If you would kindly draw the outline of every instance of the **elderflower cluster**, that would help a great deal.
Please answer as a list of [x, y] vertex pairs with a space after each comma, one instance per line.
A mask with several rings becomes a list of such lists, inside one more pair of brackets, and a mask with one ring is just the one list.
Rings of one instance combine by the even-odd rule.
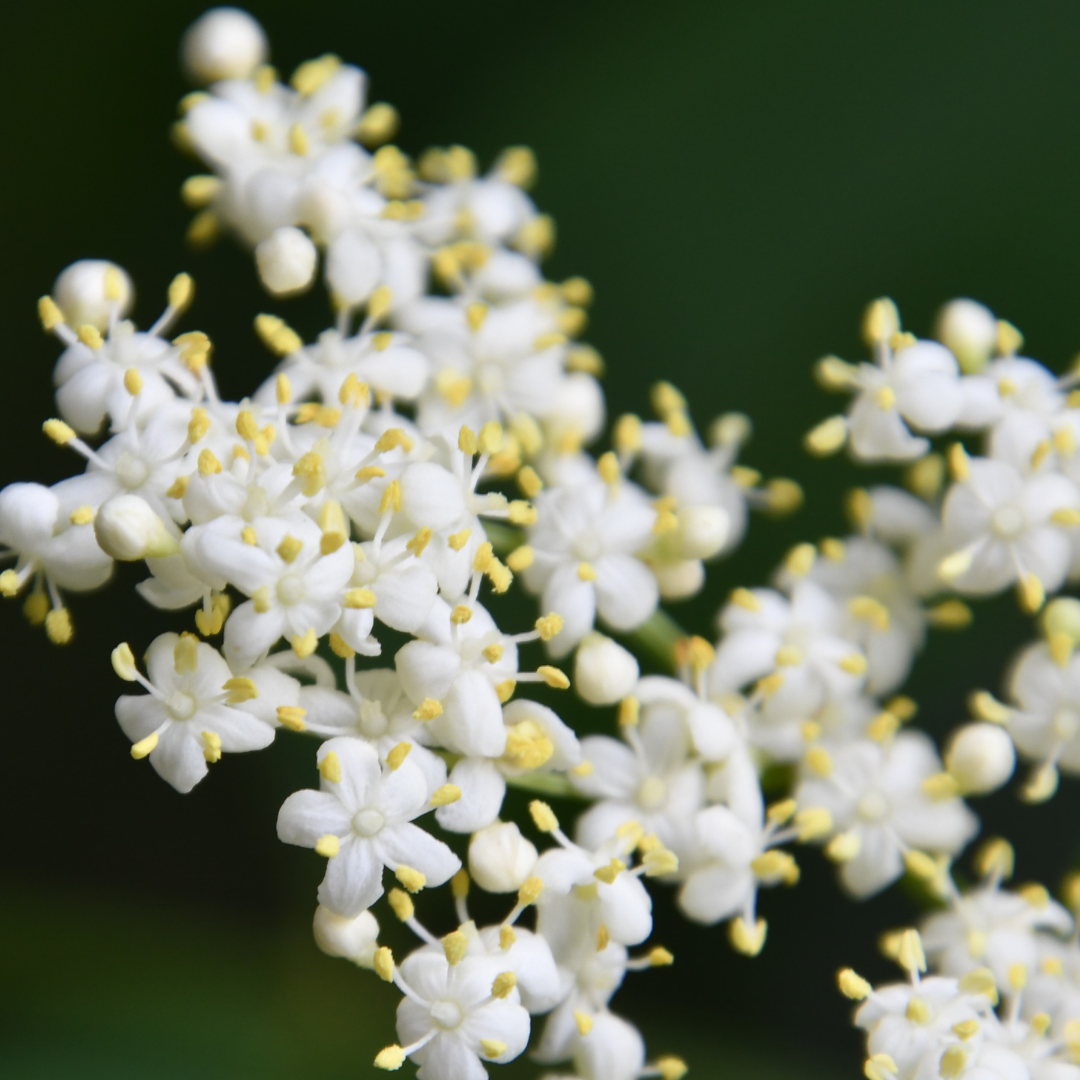
[[1068, 908], [1054, 901], [1043, 886], [1032, 883], [1011, 891], [1002, 885], [1013, 873], [1014, 853], [1007, 841], [991, 840], [977, 853], [976, 868], [983, 880], [961, 892], [948, 874], [936, 873], [924, 879], [940, 906], [920, 927], [887, 933], [881, 947], [908, 974], [908, 981], [876, 988], [849, 968], [839, 972], [839, 987], [846, 997], [861, 1002], [854, 1021], [866, 1034], [868, 1055], [864, 1071], [869, 1080], [911, 1080], [936, 1078], [1070, 1080], [1080, 1077], [1080, 949], [1077, 938], [1080, 891], [1075, 877], [1065, 884]]
[[[279, 314], [258, 314], [253, 329], [277, 363], [248, 398], [219, 397], [208, 334], [179, 326], [195, 296], [188, 274], [173, 279], [163, 314], [144, 332], [130, 320], [135, 287], [115, 263], [84, 259], [61, 273], [38, 313], [63, 348], [54, 372], [57, 412], [44, 433], [85, 461], [85, 471], [51, 487], [19, 482], [0, 491], [0, 540], [15, 565], [0, 573], [0, 589], [59, 645], [74, 634], [65, 594], [103, 586], [118, 560], [146, 565], [137, 592], [155, 608], [194, 612], [186, 629], [112, 651], [113, 670], [132, 687], [114, 709], [132, 750], [179, 792], [189, 792], [225, 754], [268, 748], [280, 730], [313, 740], [312, 787], [287, 796], [277, 818], [278, 837], [324, 860], [313, 929], [320, 949], [372, 971], [400, 992], [396, 1038], [374, 1060], [385, 1071], [413, 1061], [422, 1080], [477, 1080], [524, 1052], [581, 1080], [680, 1079], [681, 1058], [648, 1059], [640, 1032], [608, 1006], [627, 973], [673, 963], [671, 952], [651, 942], [653, 891], [666, 885], [689, 920], [725, 925], [733, 948], [757, 956], [767, 941], [758, 890], [799, 881], [793, 843], [821, 846], [851, 896], [869, 897], [909, 874], [943, 910], [887, 941], [912, 982], [876, 990], [849, 970], [840, 979], [870, 1040], [869, 1079], [1070, 1080], [1080, 1018], [1074, 915], [1038, 887], [1006, 891], [1012, 849], [995, 841], [980, 856], [983, 884], [961, 893], [950, 867], [979, 830], [967, 800], [1002, 788], [1020, 755], [1034, 763], [1023, 797], [1048, 799], [1063, 772], [1080, 772], [1080, 602], [1057, 597], [1042, 612], [1043, 639], [1020, 655], [1002, 701], [982, 690], [943, 750], [910, 723], [918, 711], [902, 686], [930, 634], [969, 626], [967, 599], [1015, 587], [1030, 613], [1080, 571], [1080, 473], [1073, 468], [1080, 403], [1038, 363], [1018, 356], [1020, 333], [970, 300], [946, 306], [933, 342], [902, 332], [891, 300], [872, 303], [863, 325], [874, 363], [819, 362], [821, 383], [856, 395], [848, 413], [825, 421], [806, 438], [811, 452], [906, 464], [906, 485], [857, 489], [849, 502], [853, 533], [793, 547], [766, 587], [734, 587], [718, 614], [716, 642], [682, 632], [660, 606], [702, 590], [711, 563], [743, 540], [751, 508], [782, 515], [802, 503], [799, 485], [738, 463], [751, 421], [728, 412], [700, 437], [685, 397], [667, 381], [652, 387], [653, 421], [627, 414], [610, 425], [610, 450], [593, 451], [606, 426], [600, 354], [581, 341], [593, 292], [583, 277], [550, 283], [541, 271], [555, 228], [527, 194], [538, 173], [530, 150], [512, 147], [485, 174], [463, 146], [429, 150], [414, 161], [393, 143], [398, 114], [367, 99], [365, 72], [326, 54], [279, 82], [261, 26], [236, 8], [210, 10], [186, 34], [182, 55], [200, 89], [184, 98], [174, 137], [208, 169], [183, 184], [195, 244], [229, 233], [250, 248], [267, 293], [281, 299], [311, 288], [321, 269], [332, 311], [329, 328], [306, 343]], [[579, 735], [548, 702], [572, 685], [615, 734]], [[501, 626], [496, 602], [516, 581], [539, 605], [531, 626]], [[457, 922], [437, 936], [416, 914], [427, 890], [446, 886]], [[479, 926], [468, 910], [471, 888], [507, 897], [503, 920]], [[417, 941], [401, 960], [383, 943], [388, 911]], [[527, 822], [504, 818], [508, 786], [536, 793]], [[954, 430], [980, 434], [982, 455], [930, 442]], [[587, 806], [565, 831], [550, 801], [572, 796]], [[761, 786], [765, 770], [790, 784], [769, 804]], [[642, 675], [635, 649], [672, 673]]]

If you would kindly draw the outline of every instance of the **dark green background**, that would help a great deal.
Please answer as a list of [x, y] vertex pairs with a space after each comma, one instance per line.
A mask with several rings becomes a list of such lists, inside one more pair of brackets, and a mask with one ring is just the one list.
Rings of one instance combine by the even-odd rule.
[[[608, 360], [611, 412], [645, 409], [648, 385], [662, 374], [685, 388], [699, 423], [735, 407], [756, 419], [747, 462], [803, 481], [811, 502], [793, 522], [757, 521], [745, 550], [716, 570], [707, 598], [677, 613], [690, 628], [710, 634], [710, 612], [733, 585], [760, 581], [793, 542], [841, 531], [840, 496], [857, 478], [847, 464], [808, 462], [799, 451], [801, 433], [835, 406], [809, 382], [809, 364], [827, 350], [857, 359], [859, 313], [871, 297], [893, 295], [910, 329], [925, 334], [937, 304], [955, 294], [979, 297], [1026, 332], [1032, 353], [1060, 370], [1080, 346], [1077, 185], [1080, 162], [1080, 6], [1074, 3], [636, 3], [267, 3], [256, 4], [283, 70], [329, 49], [369, 69], [375, 98], [393, 101], [404, 115], [403, 148], [462, 141], [487, 161], [505, 144], [532, 144], [542, 165], [538, 199], [560, 224], [552, 276], [585, 273], [599, 292], [590, 337]], [[393, 991], [318, 954], [307, 935], [318, 868], [311, 855], [277, 844], [272, 823], [284, 794], [311, 781], [311, 743], [284, 737], [267, 753], [230, 758], [186, 799], [130, 759], [110, 707], [120, 688], [107, 663], [110, 647], [126, 637], [139, 649], [171, 620], [145, 613], [126, 574], [107, 595], [73, 600], [77, 639], [61, 652], [23, 624], [15, 604], [0, 607], [5, 666], [0, 771], [0, 1074], [11, 1080], [53, 1077], [350, 1077], [370, 1075], [373, 1052], [392, 1039]], [[206, 255], [185, 251], [178, 185], [193, 168], [171, 149], [166, 132], [183, 87], [175, 61], [178, 36], [199, 5], [101, 2], [2, 5], [5, 113], [0, 148], [0, 305], [5, 403], [0, 480], [58, 480], [77, 463], [40, 436], [57, 347], [37, 329], [33, 302], [75, 257], [111, 257], [128, 268], [139, 286], [138, 321], [155, 319], [171, 275], [187, 268], [200, 287], [188, 324], [211, 334], [222, 392], [242, 395], [269, 367], [249, 324], [265, 306], [247, 257], [227, 244]], [[656, 935], [679, 955], [674, 969], [630, 978], [615, 1007], [644, 1024], [652, 1052], [684, 1052], [697, 1076], [790, 1077], [858, 1075], [860, 1049], [831, 976], [849, 961], [878, 978], [889, 970], [873, 949], [877, 932], [912, 917], [898, 890], [859, 907], [840, 897], [822, 860], [807, 852], [799, 888], [763, 896], [770, 943], [756, 962], [733, 956], [720, 932], [687, 928], [661, 900]], [[968, 636], [936, 638], [913, 684], [926, 725], [941, 733], [961, 718], [967, 689], [997, 683], [1003, 662], [1027, 630], [1008, 599], [982, 608]], [[1009, 792], [982, 806], [989, 827], [1020, 841], [1020, 875], [1054, 881], [1073, 856], [1077, 785], [1067, 783], [1051, 807], [1021, 808]], [[284, 312], [308, 335], [326, 318], [314, 298]], [[442, 932], [444, 910], [427, 900], [422, 913]]]

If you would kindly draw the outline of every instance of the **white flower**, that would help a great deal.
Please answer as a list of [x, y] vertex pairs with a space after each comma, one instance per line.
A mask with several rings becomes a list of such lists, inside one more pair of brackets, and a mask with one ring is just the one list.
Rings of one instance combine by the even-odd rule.
[[515, 986], [503, 997], [492, 996], [495, 980], [508, 969], [499, 958], [482, 954], [467, 954], [452, 965], [446, 956], [432, 948], [421, 948], [405, 959], [399, 970], [399, 986], [406, 994], [397, 1009], [397, 1032], [404, 1045], [400, 1051], [420, 1064], [417, 1075], [423, 1080], [484, 1080], [487, 1074], [483, 1062], [506, 1063], [523, 1053], [531, 1031], [529, 1017]]
[[187, 559], [211, 578], [230, 583], [251, 599], [233, 612], [226, 623], [225, 652], [231, 663], [249, 666], [283, 636], [287, 636], [298, 653], [311, 654], [317, 639], [329, 631], [341, 617], [345, 588], [354, 568], [353, 548], [347, 543], [324, 555], [320, 547], [322, 536], [316, 524], [301, 516], [289, 521], [272, 518], [259, 518], [242, 532], [229, 520], [189, 530], [182, 542]]
[[455, 832], [473, 832], [493, 823], [502, 808], [508, 778], [551, 772], [563, 772], [581, 763], [582, 751], [576, 736], [551, 709], [529, 700], [519, 699], [504, 706], [505, 746], [499, 755], [462, 757], [451, 769], [449, 780], [461, 790], [461, 799], [439, 809], [436, 816], [442, 827]]
[[828, 752], [808, 758], [818, 775], [808, 769], [793, 796], [801, 809], [820, 808], [829, 811], [839, 836], [830, 843], [829, 853], [843, 864], [840, 876], [845, 888], [861, 898], [880, 891], [904, 872], [903, 854], [911, 848], [954, 856], [978, 830], [977, 819], [957, 797], [934, 798], [924, 790], [923, 782], [942, 773], [942, 765], [931, 740], [921, 732], [905, 729], [885, 746], [865, 739], [843, 744]]
[[1007, 728], [1020, 752], [1040, 766], [1049, 764], [1071, 773], [1080, 772], [1080, 656], [1072, 652], [1064, 666], [1054, 659], [1047, 643], [1036, 643], [1024, 650], [1017, 659], [1009, 681], [1009, 697], [1018, 704], [1008, 715]]
[[894, 353], [886, 342], [878, 342], [876, 364], [863, 363], [854, 368], [844, 368], [844, 381], [859, 392], [849, 410], [847, 424], [849, 445], [854, 456], [863, 461], [907, 460], [921, 457], [930, 448], [928, 439], [910, 434], [908, 423], [920, 431], [935, 433], [947, 430], [958, 420], [964, 404], [958, 363], [948, 349], [932, 341], [917, 341], [901, 347]]
[[146, 655], [147, 678], [140, 676], [132, 665], [116, 668], [132, 681], [137, 681], [149, 691], [146, 695], [123, 695], [116, 702], [116, 716], [124, 732], [133, 742], [132, 755], [137, 758], [149, 756], [151, 766], [180, 792], [188, 792], [207, 774], [208, 764], [219, 760], [222, 753], [242, 752], [265, 748], [274, 740], [274, 727], [259, 717], [250, 707], [258, 689], [238, 682], [225, 661], [214, 648], [187, 635], [163, 634], [152, 643]]
[[[995, 593], [1019, 581], [1032, 610], [1040, 607], [1042, 594], [1060, 589], [1071, 561], [1070, 538], [1066, 530], [1080, 504], [1080, 492], [1072, 482], [1058, 474], [1040, 473], [1026, 477], [1006, 462], [977, 457], [964, 462], [966, 477], [952, 485], [941, 508], [945, 539], [952, 553], [940, 563], [939, 574], [953, 587], [962, 593], [981, 594]], [[1063, 512], [1067, 520], [1058, 522]]]
[[636, 555], [650, 544], [657, 515], [640, 488], [624, 479], [611, 486], [598, 478], [594, 481], [541, 491], [535, 501], [537, 519], [527, 537], [535, 559], [523, 576], [528, 589], [543, 596], [542, 608], [560, 613], [564, 624], [562, 632], [548, 644], [553, 656], [564, 656], [592, 629], [597, 615], [614, 630], [631, 631], [645, 621], [656, 608], [659, 592], [654, 574]]
[[603, 1011], [597, 1014], [587, 1035], [579, 1037], [574, 1054], [575, 1066], [582, 1080], [635, 1080], [645, 1069], [645, 1046], [641, 1035], [631, 1023], [611, 1012]]
[[234, 7], [219, 7], [207, 11], [188, 28], [182, 39], [181, 52], [186, 71], [197, 83], [211, 83], [223, 79], [248, 77], [266, 59], [269, 49], [265, 34], [259, 23], [246, 12]]
[[767, 589], [740, 590], [719, 615], [722, 635], [708, 682], [715, 693], [724, 693], [756, 681], [768, 675], [775, 675], [775, 685], [769, 687], [767, 709], [776, 715], [788, 715], [808, 719], [828, 701], [853, 697], [863, 685], [867, 664], [863, 652], [847, 638], [845, 613], [830, 593], [814, 582], [800, 579], [792, 589], [790, 599]]
[[411, 822], [430, 808], [427, 782], [421, 770], [406, 757], [396, 768], [382, 769], [376, 749], [361, 740], [345, 737], [327, 740], [317, 752], [322, 789], [296, 792], [285, 801], [278, 816], [278, 835], [284, 842], [315, 848], [328, 857], [327, 871], [319, 890], [319, 902], [342, 916], [354, 917], [383, 895], [382, 874], [384, 866], [398, 873], [399, 878], [414, 888], [442, 885], [460, 868], [460, 862], [445, 845]]
[[470, 617], [464, 622], [453, 621], [451, 606], [437, 599], [426, 623], [417, 632], [419, 638], [406, 644], [395, 656], [396, 667], [407, 695], [418, 707], [428, 700], [440, 703], [441, 711], [428, 722], [429, 737], [452, 752], [479, 757], [499, 757], [506, 747], [506, 733], [498, 687], [518, 678], [516, 643], [501, 633], [486, 610], [478, 604], [472, 605]]
[[38, 483], [14, 483], [0, 490], [0, 543], [6, 550], [0, 553], [0, 558], [16, 557], [15, 567], [4, 570], [0, 577], [0, 594], [9, 597], [16, 595], [32, 578], [35, 583], [34, 595], [42, 595], [40, 617], [28, 610], [28, 614], [35, 623], [46, 621], [51, 638], [62, 643], [70, 638], [70, 624], [65, 622], [66, 634], [58, 624], [54, 632], [45, 613], [53, 608], [52, 621], [68, 619], [57, 589], [84, 591], [103, 585], [112, 574], [113, 560], [99, 548], [88, 517], [79, 525], [60, 516], [60, 501], [54, 492]]
[[149, 557], [162, 558], [179, 552], [179, 543], [160, 518], [143, 499], [136, 495], [125, 494], [115, 496], [107, 501], [94, 517], [94, 533], [99, 545], [109, 556], [121, 561], [138, 561]]
[[693, 846], [693, 819], [704, 803], [704, 772], [695, 756], [683, 708], [655, 704], [643, 711], [639, 725], [622, 725], [623, 742], [604, 736], [589, 736], [582, 741], [582, 755], [593, 767], [587, 775], [571, 777], [575, 789], [598, 801], [577, 820], [576, 839], [585, 848], [594, 849], [614, 837], [620, 826], [636, 820], [647, 833], [654, 833], [664, 845], [680, 854]]
[[1038, 885], [1015, 892], [1000, 889], [996, 881], [953, 898], [949, 911], [932, 914], [924, 920], [920, 930], [927, 957], [942, 974], [958, 977], [980, 967], [989, 968], [1002, 992], [1009, 993], [1011, 988], [1010, 969], [1019, 964], [1032, 974], [1037, 970], [1040, 954], [1037, 931], [1051, 931], [1065, 936], [1073, 929], [1073, 918]]

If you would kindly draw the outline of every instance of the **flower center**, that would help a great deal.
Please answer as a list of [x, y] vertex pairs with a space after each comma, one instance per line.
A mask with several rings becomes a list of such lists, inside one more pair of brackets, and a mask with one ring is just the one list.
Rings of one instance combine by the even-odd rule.
[[500, 392], [504, 387], [504, 378], [502, 365], [494, 361], [489, 361], [479, 365], [475, 372], [476, 383], [482, 393], [487, 394], [494, 394]]
[[863, 821], [872, 823], [882, 821], [889, 815], [891, 808], [888, 799], [879, 791], [870, 791], [863, 795], [857, 805], [857, 814]]
[[129, 489], [135, 489], [141, 486], [146, 480], [149, 474], [149, 469], [145, 462], [125, 451], [119, 457], [116, 463], [115, 470], [117, 479], [122, 486]]
[[189, 694], [176, 690], [168, 698], [166, 706], [173, 719], [180, 721], [185, 721], [189, 719], [195, 714], [197, 707], [194, 699]]
[[452, 1030], [460, 1025], [464, 1017], [461, 1008], [453, 1001], [440, 1001], [433, 1004], [430, 1011], [431, 1018], [437, 1025], [445, 1030]]
[[1075, 738], [1080, 731], [1080, 715], [1074, 708], [1066, 706], [1057, 711], [1053, 718], [1053, 728], [1056, 735], [1063, 741], [1069, 741]]
[[514, 767], [528, 770], [538, 768], [546, 763], [554, 754], [554, 746], [542, 728], [535, 721], [526, 719], [508, 729], [504, 761]]
[[666, 797], [666, 784], [658, 776], [648, 776], [639, 787], [637, 798], [640, 806], [646, 810], [656, 810], [662, 805]]
[[362, 809], [355, 814], [352, 822], [354, 830], [363, 838], [371, 838], [381, 831], [385, 823], [385, 818], [381, 811], [371, 807]]
[[248, 488], [248, 495], [240, 512], [242, 517], [249, 522], [261, 516], [266, 516], [269, 510], [269, 501], [265, 491], [261, 486], [253, 485]]
[[578, 535], [573, 541], [573, 552], [575, 557], [580, 560], [590, 562], [599, 558], [603, 552], [603, 546], [600, 538], [594, 533], [589, 530]]
[[388, 721], [384, 713], [380, 701], [364, 700], [359, 706], [359, 721], [362, 734], [370, 738], [377, 737], [385, 734], [388, 727]]
[[277, 596], [282, 605], [292, 605], [301, 601], [304, 597], [304, 586], [303, 579], [297, 574], [287, 574], [280, 579], [277, 585]]
[[1005, 540], [1010, 540], [1014, 539], [1024, 532], [1026, 525], [1025, 518], [1022, 510], [1013, 504], [999, 507], [994, 513], [991, 522], [991, 528], [998, 538]]

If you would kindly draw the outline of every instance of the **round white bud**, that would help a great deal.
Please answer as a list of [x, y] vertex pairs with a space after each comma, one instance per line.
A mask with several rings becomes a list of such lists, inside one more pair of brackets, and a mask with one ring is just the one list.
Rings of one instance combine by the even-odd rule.
[[377, 920], [367, 909], [354, 918], [343, 917], [321, 904], [316, 908], [313, 924], [313, 932], [317, 946], [329, 956], [347, 959], [365, 968], [372, 968], [379, 930]]
[[995, 724], [974, 722], [957, 729], [952, 735], [945, 753], [946, 768], [964, 794], [984, 794], [996, 790], [1011, 778], [1015, 765], [1015, 749], [1011, 738], [1003, 728]]
[[586, 635], [579, 646], [576, 656], [573, 684], [578, 694], [588, 703], [599, 706], [612, 704], [629, 695], [636, 684], [640, 675], [639, 664], [632, 654], [616, 642], [599, 633], [594, 632]]
[[161, 519], [141, 497], [133, 494], [121, 494], [109, 499], [98, 511], [94, 519], [94, 531], [98, 544], [105, 553], [120, 561], [135, 561], [151, 557], [163, 557], [179, 551], [179, 542], [169, 531]]
[[705, 567], [699, 559], [682, 559], [653, 563], [649, 565], [657, 580], [661, 597], [666, 600], [679, 600], [688, 598], [697, 594], [705, 583]]
[[108, 261], [87, 259], [75, 262], [62, 271], [54, 283], [53, 297], [68, 324], [75, 329], [88, 324], [103, 332], [108, 328], [111, 310], [116, 304], [119, 317], [126, 316], [131, 310], [134, 298], [134, 290], [130, 278], [122, 268]]
[[556, 386], [556, 399], [552, 414], [557, 429], [575, 431], [587, 444], [603, 430], [605, 419], [605, 407], [603, 394], [599, 383], [594, 376], [583, 372], [573, 372], [561, 379]]
[[220, 7], [208, 10], [187, 29], [181, 42], [181, 56], [186, 73], [195, 83], [206, 84], [225, 79], [246, 79], [267, 59], [269, 50], [266, 36], [260, 24], [250, 14], [236, 7]]
[[697, 505], [678, 508], [676, 515], [679, 524], [676, 534], [680, 554], [686, 559], [710, 559], [722, 549], [728, 538], [730, 530], [729, 514], [720, 506]]
[[996, 346], [998, 329], [996, 318], [988, 308], [973, 300], [963, 298], [950, 301], [939, 312], [935, 326], [935, 337], [954, 353], [964, 373], [978, 372], [985, 366]]
[[270, 293], [276, 296], [286, 296], [299, 293], [309, 288], [314, 279], [317, 262], [317, 250], [309, 236], [300, 229], [290, 226], [285, 226], [277, 229], [255, 247], [255, 256], [259, 274], [263, 284]]
[[516, 891], [531, 874], [538, 860], [538, 852], [534, 845], [523, 836], [515, 822], [496, 822], [474, 833], [470, 842], [468, 856], [468, 872], [481, 888], [491, 893], [508, 893]]

